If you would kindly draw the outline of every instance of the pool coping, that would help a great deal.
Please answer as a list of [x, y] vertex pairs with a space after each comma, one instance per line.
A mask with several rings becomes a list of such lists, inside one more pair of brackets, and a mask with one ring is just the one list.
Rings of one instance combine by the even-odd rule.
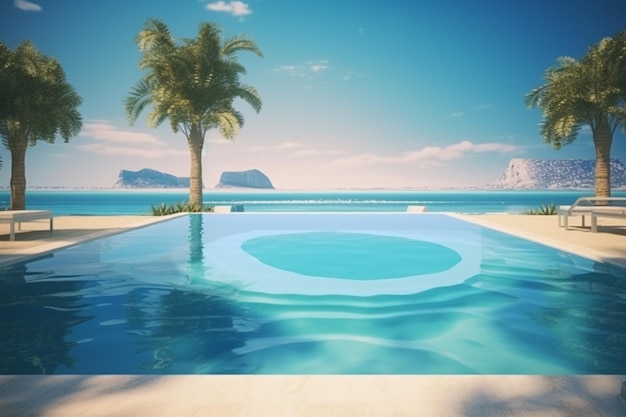
[[[610, 264], [622, 268], [626, 269], [626, 259], [618, 259], [608, 258], [603, 251], [573, 243], [565, 242], [559, 239], [551, 238], [544, 236], [540, 236], [534, 233], [524, 231], [508, 225], [496, 224], [483, 220], [489, 215], [462, 215], [454, 213], [446, 213], [452, 217], [472, 223], [482, 227], [494, 230], [528, 240], [532, 242], [560, 250], [585, 258], [602, 263]], [[572, 231], [575, 233], [579, 231]]]
[[621, 268], [626, 268], [626, 259], [621, 260], [615, 259], [609, 259], [604, 256], [603, 252], [592, 248], [566, 242], [560, 240], [537, 235], [531, 232], [525, 232], [513, 227], [502, 225], [498, 225], [487, 222], [481, 221], [480, 216], [476, 216], [458, 215], [450, 212], [450, 216], [487, 228], [512, 235], [521, 238], [546, 246], [556, 249], [599, 262], [612, 264]]
[[[98, 239], [115, 235], [137, 229], [146, 227], [181, 216], [187, 215], [189, 213], [180, 213], [168, 216], [130, 216], [137, 218], [137, 221], [127, 225], [123, 225], [116, 227], [108, 227], [62, 239], [56, 239], [54, 232], [51, 240], [40, 244], [35, 243], [22, 249], [0, 251], [0, 266], [21, 262], [25, 262], [48, 254], [58, 250], [67, 248]], [[57, 235], [63, 230], [57, 227], [55, 231]], [[82, 216], [63, 216], [66, 217], [84, 217]], [[113, 218], [117, 216], [105, 216]]]
[[349, 375], [339, 376], [317, 375], [236, 376], [194, 375], [154, 376], [122, 375], [59, 375], [55, 376], [0, 376], [0, 410], [3, 416], [31, 416], [61, 417], [70, 416], [145, 417], [198, 416], [251, 417], [277, 416], [294, 417], [333, 416], [354, 417], [438, 416], [455, 417], [556, 417], [575, 416], [622, 417], [626, 415], [623, 375], [556, 376], [494, 375], [473, 376], [461, 375], [428, 375], [412, 376], [390, 375]]

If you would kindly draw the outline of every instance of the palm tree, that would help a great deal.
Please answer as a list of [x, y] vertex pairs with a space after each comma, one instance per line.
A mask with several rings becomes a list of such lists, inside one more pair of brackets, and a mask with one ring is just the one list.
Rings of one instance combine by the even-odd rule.
[[611, 38], [605, 38], [589, 48], [585, 56], [580, 61], [570, 57], [559, 58], [557, 66], [548, 68], [545, 73], [546, 84], [532, 90], [525, 97], [526, 106], [530, 108], [541, 107], [543, 114], [540, 131], [546, 143], [550, 144], [556, 149], [571, 143], [576, 139], [581, 127], [587, 124], [591, 128], [596, 155], [595, 192], [597, 197], [607, 197], [611, 196], [610, 171], [610, 152], [614, 133], [618, 126], [626, 127], [626, 31]]
[[235, 137], [244, 123], [244, 116], [234, 108], [233, 103], [236, 98], [244, 99], [258, 114], [262, 104], [260, 96], [254, 88], [240, 82], [240, 75], [246, 73], [245, 68], [235, 59], [238, 51], [248, 51], [262, 57], [262, 53], [252, 39], [240, 35], [222, 41], [220, 28], [207, 22], [200, 25], [197, 38], [183, 40], [181, 44], [176, 43], [166, 25], [158, 20], [152, 19], [147, 21], [143, 29], [135, 39], [143, 55], [138, 66], [147, 71], [125, 100], [126, 115], [132, 125], [147, 106], [153, 106], [147, 120], [149, 127], [156, 127], [168, 118], [173, 132], [182, 131], [186, 138], [190, 154], [190, 180], [189, 205], [202, 205], [202, 152], [206, 131], [217, 127], [223, 137], [230, 140]]
[[0, 96], [0, 135], [3, 139], [3, 144], [9, 149], [11, 158], [11, 210], [25, 210], [25, 191], [26, 187], [25, 164], [25, 156], [28, 145], [34, 146], [39, 139], [53, 144], [59, 134], [67, 143], [69, 138], [79, 133], [82, 126], [82, 119], [77, 107], [83, 102], [71, 85], [67, 83], [64, 71], [61, 66], [54, 58], [41, 54], [31, 42], [25, 41], [12, 50], [0, 42]]

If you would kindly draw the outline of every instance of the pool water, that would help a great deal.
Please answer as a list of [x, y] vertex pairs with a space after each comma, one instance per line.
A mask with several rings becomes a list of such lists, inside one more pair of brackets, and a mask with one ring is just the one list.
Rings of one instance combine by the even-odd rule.
[[258, 237], [244, 242], [241, 247], [247, 253], [253, 256], [263, 263], [275, 268], [294, 272], [307, 276], [326, 277], [357, 280], [375, 280], [397, 278], [445, 271], [460, 262], [461, 258], [457, 252], [444, 246], [409, 238], [383, 236], [374, 234], [335, 232], [309, 232], [305, 233], [283, 234]]
[[68, 248], [25, 262], [0, 267], [0, 374], [562, 374], [626, 374], [626, 271], [459, 220], [443, 214], [242, 214], [190, 215]]

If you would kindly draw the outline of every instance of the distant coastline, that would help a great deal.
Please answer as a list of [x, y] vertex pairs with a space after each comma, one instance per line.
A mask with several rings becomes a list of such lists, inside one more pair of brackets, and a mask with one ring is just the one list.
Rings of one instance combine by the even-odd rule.
[[[465, 187], [401, 187], [397, 188], [391, 187], [353, 188], [349, 187], [310, 189], [273, 189], [241, 188], [234, 187], [230, 188], [205, 188], [203, 192], [257, 192], [261, 193], [290, 192], [400, 192], [406, 191], [409, 192], [421, 191], [444, 192], [448, 191], [455, 192], [475, 191], [480, 192], [498, 191], [543, 192], [575, 191], [586, 192], [593, 192], [594, 188], [505, 188], [490, 186], [467, 186]], [[27, 186], [26, 191], [47, 191], [89, 191], [141, 193], [144, 192], [156, 193], [160, 192], [167, 193], [173, 193], [188, 192], [189, 188], [122, 188], [91, 186]], [[0, 191], [10, 192], [10, 186], [0, 186]], [[613, 187], [612, 191], [626, 191], [626, 187]]]
[[[512, 158], [499, 179], [492, 183], [466, 186], [430, 186], [426, 185], [401, 187], [349, 187], [296, 189], [290, 188], [275, 188], [267, 176], [257, 169], [242, 171], [223, 171], [218, 184], [211, 188], [204, 188], [204, 192], [230, 191], [235, 192], [403, 192], [456, 192], [475, 191], [479, 192], [500, 191], [528, 191], [532, 192], [561, 191], [594, 192], [594, 181], [595, 159], [536, 159]], [[99, 191], [103, 192], [114, 191], [147, 192], [189, 192], [188, 177], [180, 177], [148, 168], [137, 171], [121, 170], [116, 184], [111, 186], [82, 186], [36, 185], [27, 186], [27, 191]], [[611, 182], [613, 191], [626, 191], [626, 165], [616, 158], [611, 158]], [[9, 185], [0, 187], [0, 191], [10, 191]]]

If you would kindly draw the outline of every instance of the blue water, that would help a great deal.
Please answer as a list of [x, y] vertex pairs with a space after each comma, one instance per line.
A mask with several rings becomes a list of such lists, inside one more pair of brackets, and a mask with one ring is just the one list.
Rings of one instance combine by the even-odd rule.
[[[626, 271], [442, 215], [358, 214], [302, 214], [280, 215], [261, 213], [229, 216], [197, 215], [186, 216], [61, 250], [29, 261], [2, 267], [0, 283], [0, 374], [517, 374], [626, 374]], [[298, 267], [280, 262], [267, 245], [279, 245], [334, 232], [339, 239], [317, 240], [312, 248], [317, 257], [309, 259], [297, 249]], [[443, 247], [448, 257], [433, 267], [407, 250], [407, 244], [438, 252]], [[346, 257], [352, 259], [351, 269], [362, 272], [364, 280], [355, 275], [341, 276]], [[404, 263], [408, 266], [401, 270], [372, 258]]]
[[[593, 196], [593, 191], [339, 191], [317, 192], [301, 191], [297, 192], [281, 191], [218, 191], [209, 190], [204, 192], [204, 203], [214, 205], [243, 205], [245, 211], [264, 212], [301, 212], [305, 211], [322, 212], [404, 212], [409, 205], [426, 205], [429, 211], [467, 213], [521, 213], [529, 209], [537, 209], [541, 204], [569, 205], [580, 196]], [[163, 203], [172, 204], [188, 200], [188, 193], [184, 191], [153, 192], [143, 191], [136, 192], [128, 191], [29, 191], [26, 196], [27, 208], [52, 210], [55, 215], [128, 215], [149, 214], [151, 206]], [[10, 192], [0, 191], [0, 208], [10, 206]], [[626, 191], [615, 191], [614, 196], [626, 196]]]
[[461, 259], [459, 254], [445, 246], [420, 240], [403, 237], [358, 233], [334, 232], [306, 232], [298, 233], [260, 236], [246, 241], [241, 245], [241, 249], [261, 262], [272, 267], [311, 276], [315, 276], [357, 280], [388, 279], [446, 271], [457, 264]]

